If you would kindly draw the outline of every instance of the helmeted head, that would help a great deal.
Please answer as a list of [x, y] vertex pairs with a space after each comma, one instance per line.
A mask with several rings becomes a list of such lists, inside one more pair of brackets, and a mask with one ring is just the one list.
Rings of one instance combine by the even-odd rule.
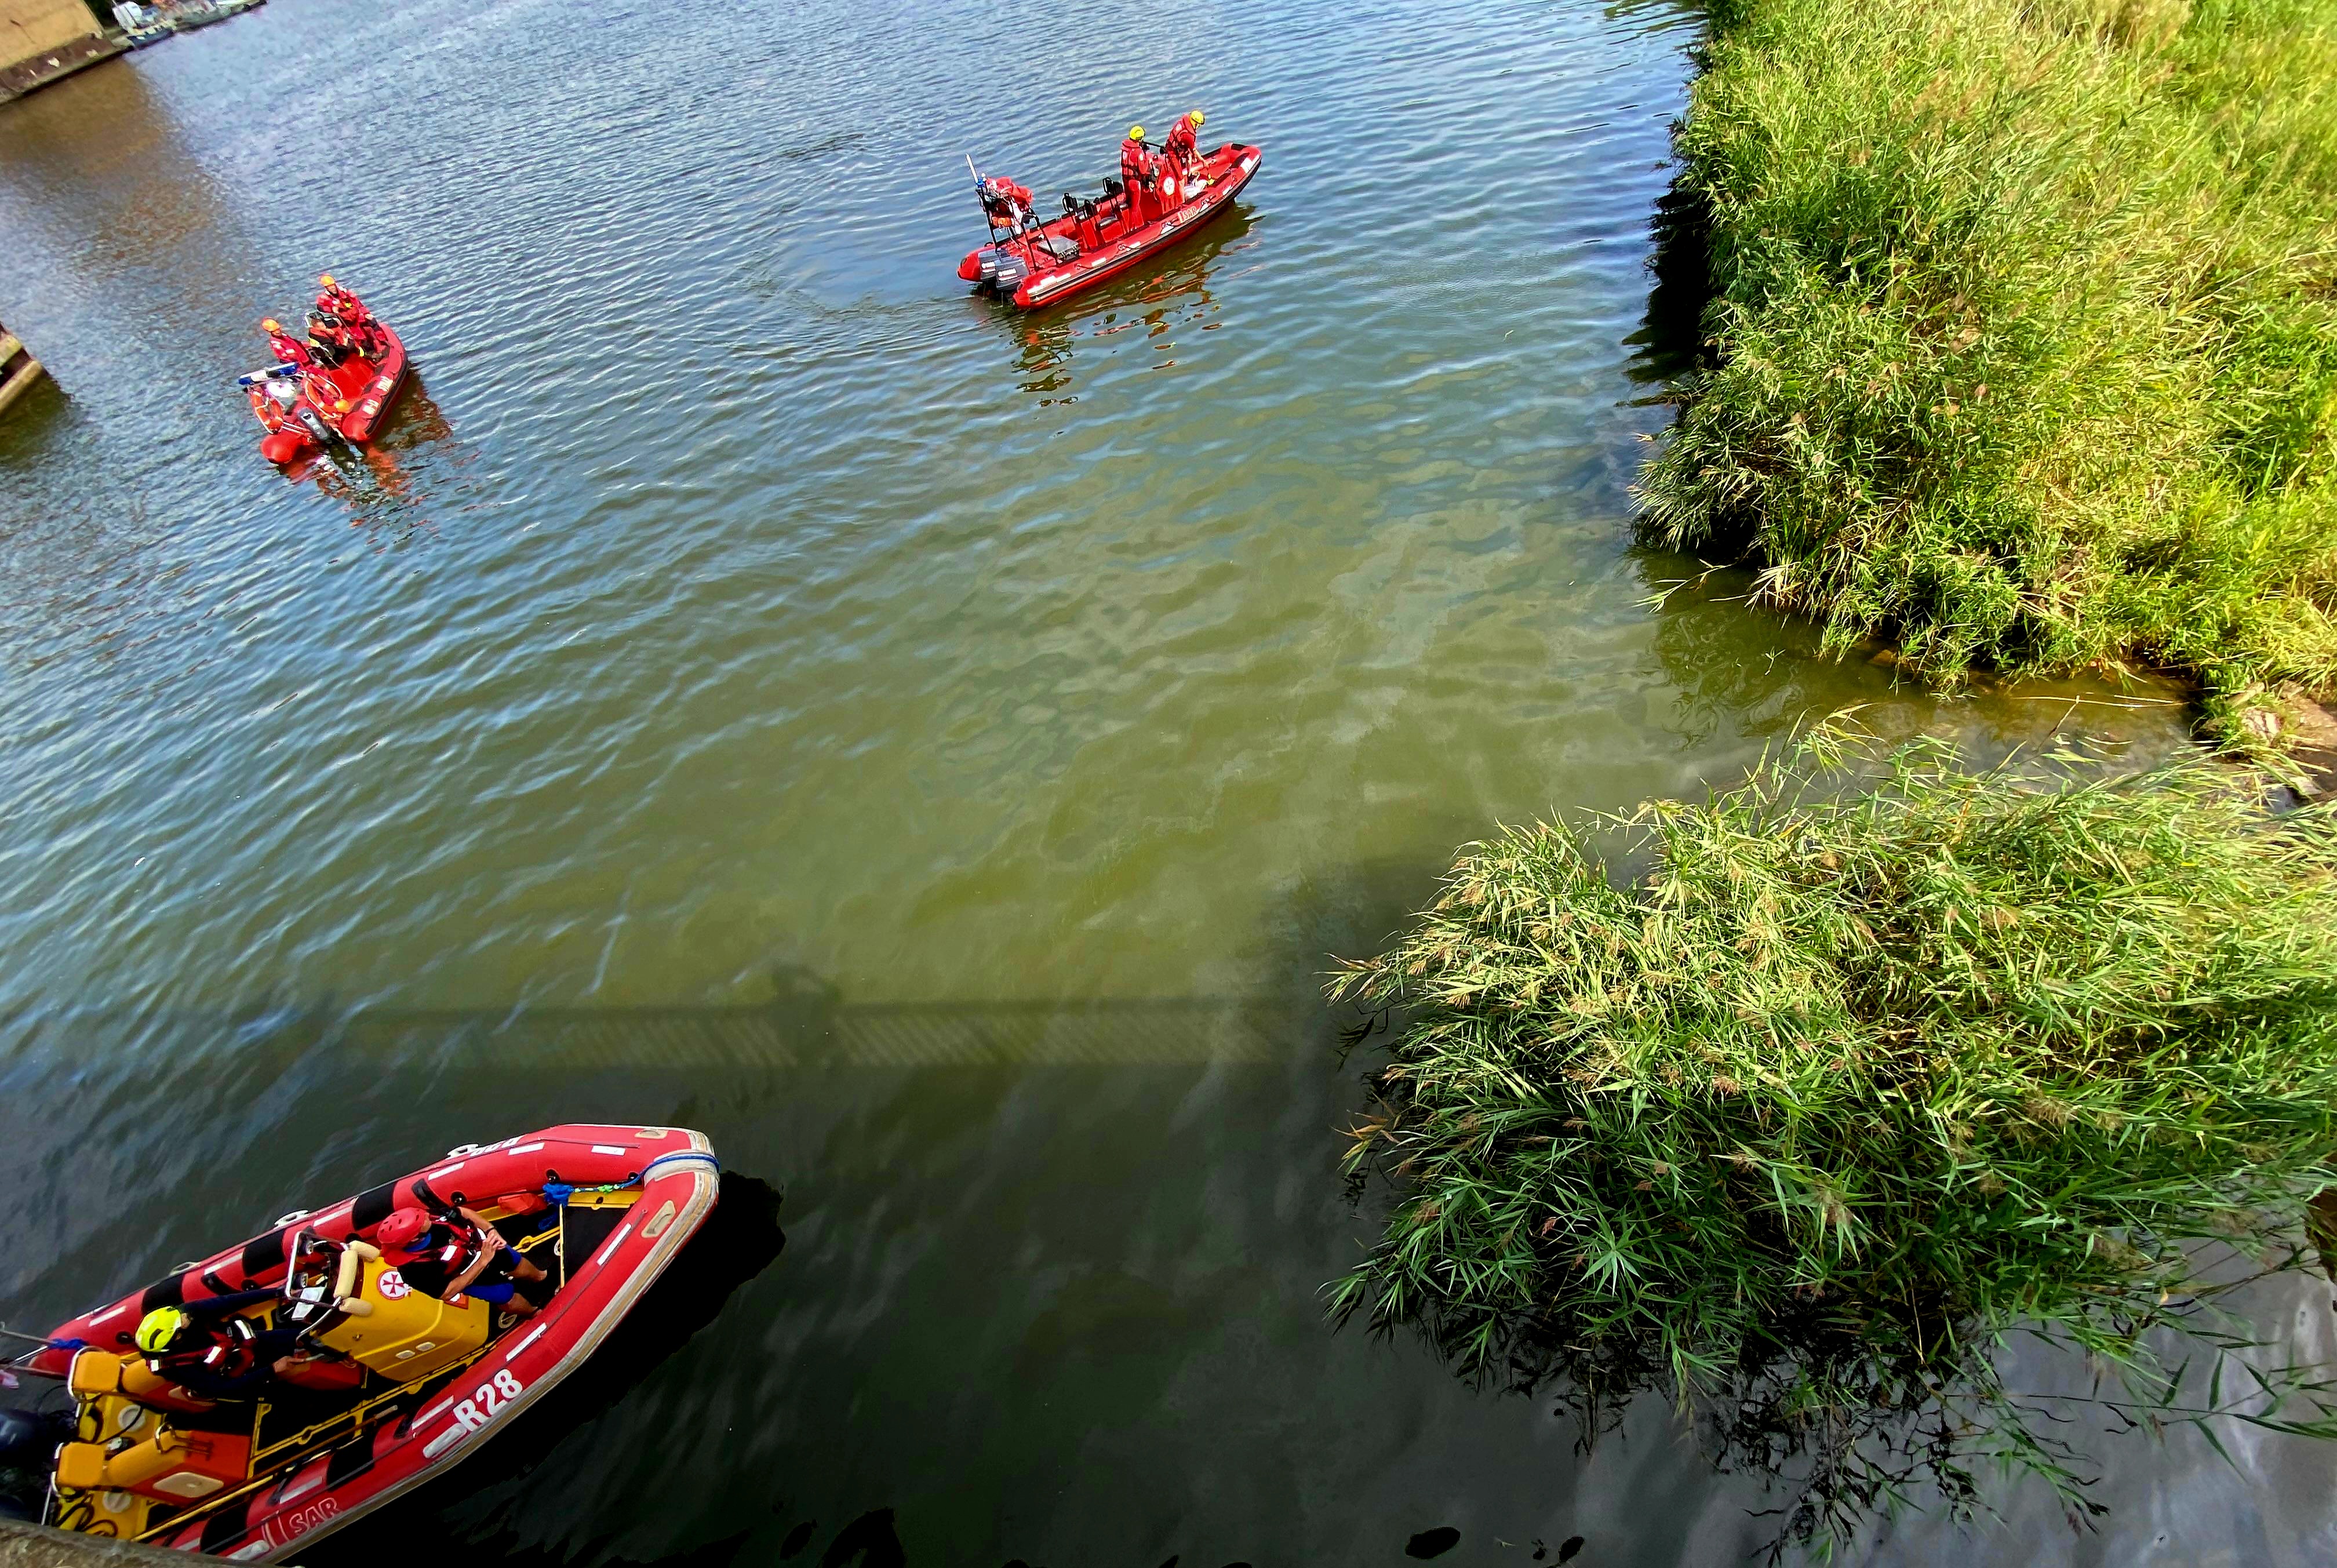
[[396, 1210], [381, 1222], [376, 1232], [375, 1245], [386, 1254], [411, 1250], [426, 1242], [433, 1222], [430, 1217], [420, 1209], [402, 1208]]
[[318, 280], [320, 289], [327, 290], [333, 290], [337, 287], [334, 276], [329, 273], [321, 274]]
[[1145, 136], [1145, 130], [1139, 123], [1132, 126], [1128, 134], [1127, 140], [1132, 142], [1141, 142]]
[[135, 1342], [139, 1349], [149, 1354], [158, 1354], [167, 1350], [189, 1320], [186, 1313], [178, 1308], [161, 1307], [149, 1312], [142, 1318], [135, 1334]]
[[1196, 129], [1199, 128], [1204, 122], [1205, 117], [1202, 112], [1197, 109], [1188, 113], [1186, 118], [1189, 124]]
[[263, 332], [272, 335], [279, 335], [282, 331], [282, 327], [279, 320], [271, 317], [261, 320], [259, 325]]

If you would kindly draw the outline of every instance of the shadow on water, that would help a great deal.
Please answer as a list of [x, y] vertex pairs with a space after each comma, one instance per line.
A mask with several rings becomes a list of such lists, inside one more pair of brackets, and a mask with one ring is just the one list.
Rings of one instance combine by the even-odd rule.
[[[735, 1293], [777, 1260], [786, 1243], [778, 1220], [782, 1195], [766, 1181], [728, 1171], [722, 1175], [719, 1202], [688, 1246], [588, 1360], [460, 1467], [371, 1515], [363, 1526], [328, 1537], [301, 1553], [309, 1568], [355, 1568], [380, 1562], [380, 1541], [443, 1539], [446, 1506], [474, 1494], [524, 1484], [560, 1437], [603, 1416], [688, 1341], [713, 1322]], [[474, 1537], [473, 1552], [500, 1562], [531, 1562], [514, 1541]], [[670, 1562], [719, 1561], [696, 1553]]]
[[[1683, 176], [1676, 180], [1657, 201], [1649, 226], [1655, 246], [1646, 264], [1652, 277], [1648, 308], [1639, 328], [1624, 340], [1634, 350], [1626, 370], [1639, 384], [1675, 383], [1709, 364], [1710, 351], [1706, 338], [1706, 312], [1712, 299], [1710, 239], [1713, 220], [1708, 201], [1701, 191], [1688, 188]], [[1649, 401], [1677, 401], [1667, 395]]]
[[435, 498], [429, 487], [417, 477], [414, 458], [422, 449], [452, 439], [453, 431], [442, 410], [427, 392], [418, 369], [410, 373], [381, 439], [361, 447], [314, 452], [285, 470], [288, 482], [314, 484], [320, 494], [347, 507], [351, 527], [409, 533], [433, 527], [427, 509]]
[[[716, 1008], [355, 1011], [263, 1004], [229, 1013], [157, 1014], [93, 1009], [0, 1019], [0, 1111], [8, 1120], [0, 1171], [27, 1200], [5, 1218], [11, 1318], [54, 1320], [284, 1210], [412, 1166], [418, 1153], [557, 1119], [643, 1120], [703, 1128], [728, 1166], [783, 1181], [788, 1194], [785, 1265], [768, 1188], [750, 1207], [728, 1176], [722, 1207], [629, 1332], [503, 1438], [431, 1488], [302, 1559], [356, 1563], [380, 1540], [447, 1542], [472, 1554], [520, 1563], [895, 1565], [915, 1562], [1041, 1560], [1032, 1544], [1106, 1540], [1114, 1560], [1257, 1561], [1286, 1530], [1274, 1502], [1309, 1485], [1347, 1425], [1374, 1425], [1375, 1380], [1438, 1381], [1433, 1371], [1327, 1328], [1318, 1287], [1353, 1246], [1322, 1135], [1346, 1096], [1315, 985], [1332, 954], [1374, 947], [1428, 895], [1436, 867], [1397, 860], [1315, 875], [1287, 892], [1262, 932], [1280, 995], [1080, 1001], [855, 1004], [816, 974], [780, 971], [765, 1003]], [[1393, 1560], [1411, 1538], [1453, 1526], [1411, 1505], [1376, 1530]], [[1138, 1498], [1115, 1484], [1080, 1502], [1098, 1477], [1156, 1477]]]
[[1876, 644], [1832, 654], [1815, 622], [1751, 603], [1755, 573], [1643, 546], [1632, 551], [1634, 566], [1649, 597], [1662, 605], [1654, 622], [1654, 651], [1676, 692], [1671, 724], [1686, 741], [1701, 746], [1730, 733], [1777, 744], [1820, 717], [1855, 708], [1859, 723], [1889, 742], [1931, 734], [1952, 740], [1975, 765], [1999, 762], [2017, 750], [2058, 745], [2082, 747], [2127, 766], [2146, 766], [2191, 752], [2191, 696], [2170, 681], [2142, 672], [2000, 682], [1982, 675], [1953, 693], [1936, 691], [1898, 675], [1894, 653]]
[[1139, 343], [1153, 356], [1151, 369], [1173, 369], [1181, 335], [1215, 329], [1221, 307], [1211, 284], [1243, 274], [1253, 219], [1247, 205], [1236, 204], [1151, 267], [1114, 280], [1063, 306], [1032, 311], [976, 295], [969, 296], [969, 306], [994, 320], [1012, 341], [1019, 388], [1036, 397], [1041, 408], [1077, 402], [1075, 367], [1080, 360]]
[[72, 400], [52, 371], [25, 391], [9, 407], [5, 418], [0, 418], [0, 464], [24, 462], [28, 466], [46, 456], [51, 446], [68, 427], [73, 414]]

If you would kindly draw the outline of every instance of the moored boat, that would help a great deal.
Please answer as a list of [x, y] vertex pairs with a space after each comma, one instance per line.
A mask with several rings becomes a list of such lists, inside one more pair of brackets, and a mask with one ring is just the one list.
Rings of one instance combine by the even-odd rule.
[[[670, 1263], [715, 1205], [719, 1171], [705, 1137], [683, 1128], [566, 1125], [475, 1147], [318, 1210], [285, 1215], [271, 1230], [58, 1327], [17, 1367], [64, 1377], [77, 1404], [77, 1430], [57, 1451], [48, 1517], [63, 1528], [249, 1561], [272, 1561], [445, 1472], [582, 1364]], [[416, 1229], [418, 1211], [460, 1246], [468, 1210], [494, 1232], [469, 1244], [508, 1249], [543, 1271], [503, 1308], [459, 1283], [459, 1259], [444, 1259], [440, 1296], [403, 1277], [434, 1259], [390, 1239]], [[269, 1371], [246, 1367], [249, 1396], [229, 1395], [141, 1347], [140, 1329], [165, 1308], [193, 1318], [218, 1302], [203, 1333], [230, 1367], [241, 1345], [291, 1350]]]
[[1029, 192], [1010, 181], [977, 178], [992, 235], [989, 243], [966, 255], [958, 276], [1028, 309], [1053, 304], [1137, 267], [1194, 232], [1226, 208], [1256, 173], [1263, 154], [1256, 145], [1230, 142], [1196, 156], [1188, 167], [1168, 166], [1157, 191], [1134, 191], [1121, 180], [1107, 180], [1102, 196], [1091, 199], [1066, 192], [1062, 216], [1040, 224], [1028, 211]]

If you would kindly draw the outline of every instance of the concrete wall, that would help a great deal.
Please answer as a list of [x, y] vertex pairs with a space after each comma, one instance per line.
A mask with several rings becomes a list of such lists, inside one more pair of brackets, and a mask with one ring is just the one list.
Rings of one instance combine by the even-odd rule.
[[97, 20], [83, 0], [0, 0], [0, 69], [54, 52], [77, 40], [100, 34]]
[[184, 1568], [190, 1563], [214, 1560], [145, 1546], [62, 1532], [0, 1518], [0, 1568]]

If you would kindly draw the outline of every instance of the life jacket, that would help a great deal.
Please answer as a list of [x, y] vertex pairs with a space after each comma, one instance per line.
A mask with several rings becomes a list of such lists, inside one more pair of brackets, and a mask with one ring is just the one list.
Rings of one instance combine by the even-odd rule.
[[1031, 191], [1008, 178], [994, 176], [984, 180], [983, 192], [984, 206], [994, 220], [1003, 227], [1015, 228], [1031, 213], [1032, 199]]
[[173, 1350], [161, 1356], [147, 1357], [150, 1369], [176, 1382], [191, 1376], [200, 1380], [231, 1379], [247, 1376], [257, 1364], [256, 1336], [248, 1319], [234, 1318], [215, 1328], [203, 1330], [210, 1343], [195, 1349]]
[[336, 319], [312, 324], [308, 328], [308, 344], [313, 360], [328, 368], [337, 368], [351, 352], [346, 331]]
[[1154, 182], [1155, 162], [1153, 154], [1139, 142], [1129, 140], [1124, 142], [1121, 150], [1121, 176], [1131, 195], [1139, 189], [1149, 189]]
[[337, 288], [319, 292], [315, 307], [318, 310], [349, 323], [362, 322], [370, 318], [370, 312], [354, 294], [344, 289]]
[[279, 363], [288, 362], [305, 368], [311, 362], [311, 357], [308, 347], [298, 339], [283, 334], [276, 334], [269, 337], [269, 348]]
[[484, 1245], [483, 1240], [464, 1223], [443, 1220], [435, 1222], [430, 1236], [435, 1243], [429, 1251], [419, 1255], [445, 1270], [449, 1282], [469, 1266]]

